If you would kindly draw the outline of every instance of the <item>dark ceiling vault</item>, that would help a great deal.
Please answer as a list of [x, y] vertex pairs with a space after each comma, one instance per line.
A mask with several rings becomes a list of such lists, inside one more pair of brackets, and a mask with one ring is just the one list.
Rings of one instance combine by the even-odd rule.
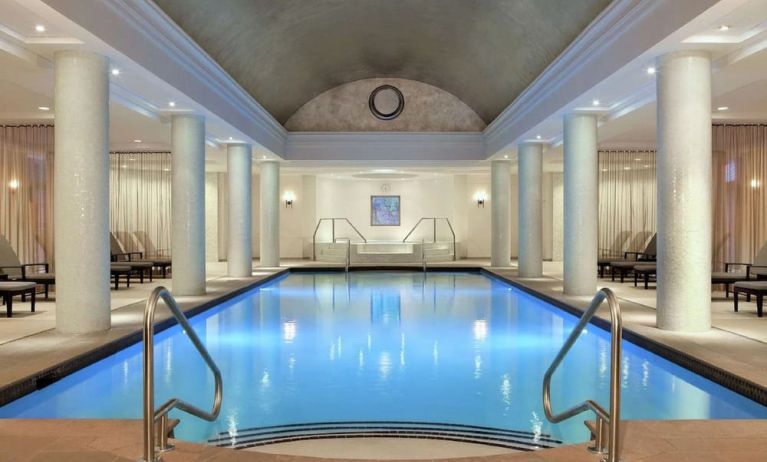
[[375, 77], [398, 77], [426, 82], [456, 95], [489, 123], [538, 76], [607, 5], [609, 0], [173, 0], [154, 1], [215, 59], [246, 90], [282, 124], [305, 103], [324, 91], [346, 82]]

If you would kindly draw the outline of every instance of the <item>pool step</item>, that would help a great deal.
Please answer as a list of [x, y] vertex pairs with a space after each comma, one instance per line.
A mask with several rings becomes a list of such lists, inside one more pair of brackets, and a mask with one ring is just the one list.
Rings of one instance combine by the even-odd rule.
[[209, 439], [208, 443], [220, 447], [243, 449], [272, 444], [314, 439], [349, 438], [414, 438], [435, 439], [486, 445], [522, 451], [530, 451], [558, 447], [563, 443], [547, 434], [535, 434], [530, 432], [469, 425], [437, 423], [361, 421], [357, 422], [325, 422], [249, 428], [238, 430], [236, 435], [232, 435], [228, 432], [219, 433], [216, 438]]

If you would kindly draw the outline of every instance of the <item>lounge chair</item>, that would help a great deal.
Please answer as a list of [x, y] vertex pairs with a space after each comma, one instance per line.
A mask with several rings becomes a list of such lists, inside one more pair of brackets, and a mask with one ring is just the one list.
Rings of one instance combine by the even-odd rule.
[[[724, 284], [725, 288], [726, 298], [729, 298], [730, 286], [740, 281], [748, 281], [753, 278], [760, 279], [767, 279], [767, 242], [765, 242], [757, 254], [752, 263], [725, 262], [725, 272], [712, 272], [712, 284]], [[735, 267], [740, 267], [746, 269], [739, 271], [730, 271]]]
[[740, 293], [746, 293], [750, 299], [750, 295], [756, 296], [757, 312], [758, 317], [763, 317], [763, 298], [766, 293], [767, 295], [767, 281], [739, 281], [734, 283], [733, 293], [734, 291], [734, 311], [738, 313], [738, 301]]
[[611, 271], [611, 278], [613, 282], [615, 280], [616, 271], [620, 276], [620, 282], [623, 283], [626, 275], [631, 271], [633, 271], [635, 265], [654, 262], [656, 258], [657, 250], [657, 233], [655, 233], [643, 251], [639, 252], [624, 252], [624, 260], [617, 260], [610, 263]]
[[172, 267], [172, 261], [169, 249], [158, 249], [149, 237], [145, 231], [134, 231], [132, 234], [135, 241], [143, 251], [143, 259], [147, 261], [153, 261], [156, 267], [161, 270], [163, 279], [167, 277], [167, 270]]
[[605, 270], [610, 267], [610, 263], [613, 261], [620, 260], [620, 251], [616, 252], [615, 249], [624, 249], [631, 234], [629, 231], [623, 231], [616, 236], [610, 249], [600, 249], [600, 255], [598, 259], [598, 274], [600, 278], [604, 277]]
[[[167, 269], [171, 266], [172, 262], [169, 257], [145, 257], [144, 252], [125, 252], [125, 247], [120, 239], [114, 233], [110, 233], [110, 246], [120, 250], [119, 254], [128, 256], [127, 261], [133, 263], [151, 263], [152, 269], [159, 268], [162, 273], [162, 278], [167, 278]], [[150, 281], [152, 275], [150, 270]]]
[[[49, 285], [55, 285], [55, 274], [49, 272], [49, 263], [34, 263], [22, 264], [13, 248], [4, 236], [0, 236], [0, 270], [7, 274], [9, 281], [26, 282], [33, 282], [37, 284], [43, 285], [45, 298], [49, 298]], [[39, 271], [30, 270], [35, 268]]]
[[140, 258], [141, 252], [125, 252], [120, 243], [114, 235], [113, 233], [110, 233], [110, 250], [112, 262], [124, 266], [128, 266], [131, 268], [132, 272], [138, 275], [141, 283], [143, 283], [145, 273], [147, 273], [151, 283], [152, 279], [152, 275], [153, 263], [134, 258], [138, 256]]

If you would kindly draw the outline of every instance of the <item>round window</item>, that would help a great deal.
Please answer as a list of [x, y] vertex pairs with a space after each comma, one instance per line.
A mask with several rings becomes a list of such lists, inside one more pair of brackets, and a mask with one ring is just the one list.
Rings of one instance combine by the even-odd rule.
[[392, 120], [398, 117], [402, 112], [404, 108], [404, 97], [399, 89], [390, 85], [382, 85], [373, 90], [369, 98], [369, 107], [374, 116], [382, 120]]

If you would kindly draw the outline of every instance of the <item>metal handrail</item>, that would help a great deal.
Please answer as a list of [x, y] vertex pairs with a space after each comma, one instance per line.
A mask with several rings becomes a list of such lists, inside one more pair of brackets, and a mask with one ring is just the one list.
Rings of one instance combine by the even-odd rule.
[[[557, 423], [589, 410], [593, 411], [597, 415], [594, 448], [595, 452], [606, 453], [605, 462], [618, 462], [620, 458], [621, 445], [619, 440], [620, 422], [620, 405], [621, 399], [620, 376], [622, 325], [621, 311], [619, 303], [614, 293], [609, 288], [602, 288], [597, 293], [544, 375], [543, 388], [543, 402], [545, 414], [548, 420], [553, 423]], [[554, 373], [605, 299], [608, 303], [611, 319], [611, 358], [609, 412], [593, 400], [587, 400], [558, 414], [553, 414], [551, 408], [550, 383]], [[605, 433], [607, 433], [607, 444], [605, 447]]]
[[319, 229], [322, 222], [330, 220], [332, 224], [332, 237], [331, 242], [336, 243], [335, 232], [335, 220], [342, 220], [349, 224], [349, 225], [357, 234], [361, 238], [363, 242], [367, 243], [367, 239], [362, 234], [353, 224], [349, 219], [344, 217], [339, 218], [320, 218], [317, 223], [317, 224], [313, 233], [312, 242], [312, 252], [313, 250], [312, 260], [316, 261], [316, 237]]
[[457, 260], [456, 249], [456, 235], [450, 221], [447, 217], [421, 217], [418, 221], [410, 230], [403, 239], [402, 242], [405, 243], [410, 236], [424, 220], [433, 220], [433, 242], [436, 243], [436, 230], [437, 220], [444, 220], [447, 224], [452, 236], [453, 252], [453, 260]]
[[[143, 428], [144, 444], [143, 453], [145, 462], [156, 462], [160, 460], [159, 452], [166, 451], [173, 448], [167, 443], [168, 427], [168, 413], [173, 409], [178, 409], [208, 421], [214, 421], [218, 416], [220, 411], [222, 399], [222, 379], [220, 371], [185, 316], [168, 290], [163, 287], [156, 287], [147, 301], [144, 312], [143, 339], [143, 371], [144, 377], [143, 384], [144, 396], [143, 403], [144, 415]], [[174, 398], [167, 401], [155, 411], [154, 406], [154, 316], [159, 299], [163, 300], [213, 374], [215, 381], [215, 390], [213, 406], [210, 412], [204, 411], [180, 399]], [[161, 444], [156, 447], [156, 440]]]

